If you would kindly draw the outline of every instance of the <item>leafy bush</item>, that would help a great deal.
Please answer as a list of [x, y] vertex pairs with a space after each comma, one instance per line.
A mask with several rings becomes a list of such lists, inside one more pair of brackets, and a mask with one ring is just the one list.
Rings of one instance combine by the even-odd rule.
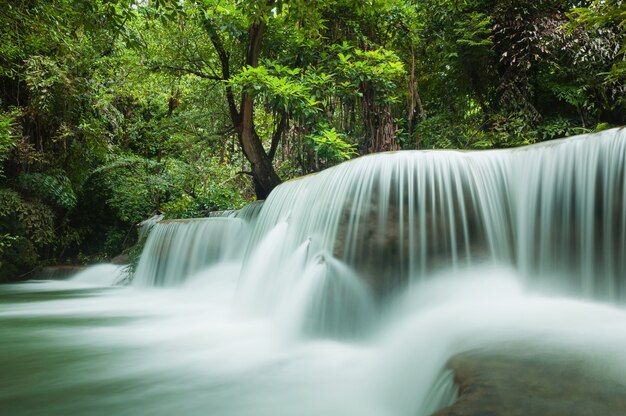
[[15, 147], [15, 141], [17, 134], [18, 127], [15, 120], [20, 113], [16, 110], [8, 112], [0, 112], [0, 180], [4, 175], [4, 162], [9, 158], [11, 150]]
[[144, 218], [154, 209], [155, 193], [153, 187], [156, 183], [153, 173], [155, 169], [155, 162], [136, 156], [125, 156], [113, 155], [108, 163], [95, 170], [92, 176], [92, 180], [98, 188], [103, 188], [107, 206], [110, 207], [115, 216], [121, 221], [130, 225], [140, 222]]
[[334, 128], [329, 128], [325, 125], [323, 125], [318, 133], [312, 134], [307, 136], [309, 146], [313, 149], [318, 156], [328, 162], [333, 163], [344, 161], [358, 154], [355, 145], [347, 142], [347, 135], [340, 133]]
[[39, 258], [36, 249], [28, 239], [20, 236], [15, 237], [11, 237], [12, 241], [8, 244], [4, 246], [0, 252], [0, 281], [8, 281], [30, 271], [36, 267]]
[[34, 267], [39, 258], [39, 250], [55, 240], [55, 216], [50, 207], [36, 200], [32, 201], [25, 200], [15, 191], [8, 189], [0, 189], [0, 275], [9, 277], [23, 273]]
[[591, 131], [589, 130], [578, 126], [578, 123], [566, 118], [558, 117], [545, 120], [538, 128], [537, 130], [540, 141], [566, 137], [578, 134], [582, 134]]
[[414, 132], [418, 148], [433, 149], [447, 149], [454, 148], [453, 139], [454, 130], [451, 127], [453, 120], [446, 114], [437, 114], [423, 120], [415, 126]]
[[50, 115], [55, 115], [56, 110], [62, 106], [72, 88], [72, 83], [69, 78], [65, 68], [62, 68], [56, 60], [50, 57], [41, 55], [36, 55], [28, 58], [24, 73], [24, 79], [31, 95], [31, 105], [42, 114]]
[[211, 182], [197, 186], [192, 195], [184, 193], [178, 198], [164, 204], [162, 208], [167, 218], [185, 218], [202, 217], [207, 216], [210, 212], [237, 209], [243, 207], [247, 201], [239, 189], [226, 182]]
[[18, 181], [22, 189], [32, 192], [42, 198], [61, 208], [70, 209], [76, 205], [77, 200], [73, 190], [72, 185], [67, 176], [61, 175], [56, 177], [41, 173], [23, 173], [18, 176]]

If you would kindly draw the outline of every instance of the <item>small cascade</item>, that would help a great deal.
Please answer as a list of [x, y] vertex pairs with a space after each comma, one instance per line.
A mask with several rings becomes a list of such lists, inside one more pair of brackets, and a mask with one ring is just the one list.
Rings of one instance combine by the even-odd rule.
[[328, 255], [317, 254], [305, 268], [283, 313], [293, 335], [308, 337], [315, 336], [351, 337], [360, 336], [372, 322], [375, 308], [371, 295], [358, 275], [345, 265]]
[[433, 415], [439, 410], [451, 405], [459, 398], [459, 389], [454, 380], [454, 372], [448, 369], [446, 369], [441, 373], [432, 386], [425, 399], [421, 404], [419, 411], [415, 414], [422, 415]]
[[225, 210], [221, 211], [215, 211], [209, 212], [207, 217], [210, 218], [236, 218], [238, 215], [239, 210]]
[[71, 277], [70, 280], [75, 283], [97, 286], [112, 286], [118, 282], [123, 276], [125, 266], [110, 264], [99, 264], [97, 265], [91, 266]]
[[236, 217], [241, 219], [249, 223], [253, 223], [258, 217], [264, 204], [264, 200], [259, 200], [250, 203], [238, 211], [237, 212]]
[[[265, 312], [272, 311], [290, 288], [305, 263], [295, 264], [294, 260], [283, 263], [282, 258], [283, 243], [288, 231], [288, 224], [283, 221], [274, 226], [254, 248], [240, 275], [247, 277], [241, 281], [240, 297], [244, 306], [252, 311]], [[299, 258], [297, 248], [292, 254], [291, 258]], [[296, 266], [292, 271], [283, 266], [287, 264]], [[286, 270], [288, 275], [284, 276]]]
[[511, 216], [510, 221], [515, 232], [514, 248], [518, 266], [527, 276], [540, 276], [539, 285], [550, 287], [555, 285], [559, 292], [580, 293], [603, 300], [626, 299], [626, 183], [626, 130], [621, 129], [533, 146], [523, 151], [511, 151], [509, 181]]
[[208, 218], [206, 219], [178, 220], [162, 221], [155, 225], [149, 235], [136, 270], [133, 284], [143, 286], [174, 286], [182, 284], [188, 277], [211, 265], [227, 261], [236, 261], [243, 251], [241, 247], [245, 225], [244, 221], [234, 218]]
[[164, 215], [160, 214], [156, 214], [151, 217], [139, 223], [137, 226], [139, 228], [138, 239], [140, 241], [147, 237], [152, 228], [159, 222], [164, 219]]
[[42, 269], [35, 273], [34, 277], [39, 280], [61, 280], [70, 278], [74, 276], [84, 270], [84, 266], [50, 266], [48, 267], [43, 267]]

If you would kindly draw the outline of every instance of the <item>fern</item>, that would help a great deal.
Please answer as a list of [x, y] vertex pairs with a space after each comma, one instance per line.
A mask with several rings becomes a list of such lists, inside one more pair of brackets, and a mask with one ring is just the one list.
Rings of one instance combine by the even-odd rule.
[[21, 173], [18, 178], [18, 182], [21, 188], [39, 195], [44, 199], [59, 207], [66, 209], [72, 209], [76, 204], [77, 200], [70, 181], [67, 177], [62, 175], [57, 177], [48, 175], [41, 173]]

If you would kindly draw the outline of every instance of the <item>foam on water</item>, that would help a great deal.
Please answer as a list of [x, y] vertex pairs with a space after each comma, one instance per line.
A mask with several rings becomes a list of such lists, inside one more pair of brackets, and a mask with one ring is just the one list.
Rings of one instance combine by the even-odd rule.
[[125, 266], [109, 264], [100, 264], [98, 265], [91, 266], [71, 277], [71, 281], [75, 283], [100, 286], [111, 286], [118, 282], [123, 276]]
[[34, 295], [37, 284], [4, 286], [0, 314], [3, 342], [0, 346], [0, 362], [11, 383], [0, 390], [0, 405], [11, 414], [53, 415], [99, 413], [168, 415], [175, 411], [190, 415], [242, 416], [251, 414], [262, 416], [335, 414], [339, 415], [404, 416], [427, 415], [452, 402], [457, 395], [450, 372], [443, 369], [449, 357], [459, 352], [497, 346], [503, 343], [550, 345], [564, 355], [583, 352], [588, 359], [579, 363], [590, 372], [626, 384], [626, 310], [586, 301], [542, 296], [526, 291], [511, 268], [480, 268], [461, 272], [452, 270], [410, 292], [400, 295], [368, 337], [353, 341], [306, 337], [297, 342], [281, 337], [282, 329], [275, 320], [264, 316], [251, 317], [235, 303], [238, 270], [235, 264], [212, 267], [180, 288], [145, 291], [133, 286], [92, 292], [69, 280], [24, 304], [20, 299], [27, 294]]

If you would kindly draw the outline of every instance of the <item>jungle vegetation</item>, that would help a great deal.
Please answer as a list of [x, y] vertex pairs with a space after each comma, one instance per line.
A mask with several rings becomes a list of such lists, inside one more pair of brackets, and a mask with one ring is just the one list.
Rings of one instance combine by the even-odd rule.
[[136, 224], [159, 210], [171, 217], [199, 217], [211, 211], [238, 208], [250, 200], [265, 198], [281, 181], [317, 171], [359, 155], [389, 150], [446, 148], [483, 149], [517, 146], [626, 124], [625, 61], [626, 2], [622, 0], [569, 1], [555, 0], [204, 0], [11, 0], [0, 3], [0, 281], [24, 277], [41, 264], [106, 260], [127, 250], [136, 242]]

